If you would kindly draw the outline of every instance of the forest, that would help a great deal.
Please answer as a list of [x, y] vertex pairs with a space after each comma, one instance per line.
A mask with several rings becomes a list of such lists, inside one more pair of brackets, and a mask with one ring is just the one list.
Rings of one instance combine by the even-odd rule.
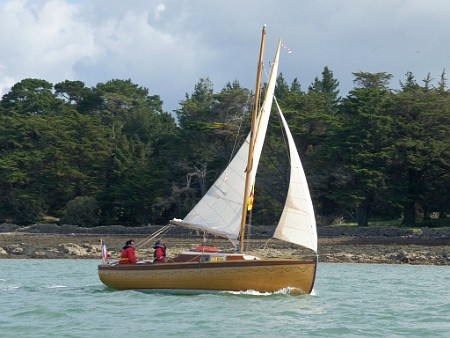
[[[82, 81], [69, 81], [53, 84], [45, 80], [28, 78], [16, 83], [0, 100], [0, 221], [26, 225], [45, 221], [92, 226], [118, 224], [133, 226], [152, 224], [166, 224], [174, 217], [183, 218], [207, 190], [224, 168], [248, 133], [254, 93], [234, 80], [217, 92], [208, 78], [199, 79], [192, 92], [180, 100], [179, 108], [173, 114], [163, 111], [163, 101], [159, 96], [128, 80], [114, 79], [89, 88]], [[354, 72], [354, 88], [344, 96], [340, 96], [339, 82], [326, 66], [322, 73], [304, 90], [296, 78], [288, 85], [282, 74], [278, 75], [275, 96], [288, 121], [300, 154], [309, 184], [318, 224], [325, 225], [354, 222], [359, 226], [366, 226], [375, 220], [394, 220], [404, 226], [444, 224], [449, 227], [450, 189], [450, 96], [445, 71], [438, 80], [431, 77], [418, 81], [411, 72], [406, 74], [398, 89], [390, 89], [391, 73]], [[281, 210], [287, 182], [283, 174], [290, 172], [278, 117], [273, 113], [256, 181], [252, 224], [257, 225], [275, 225]]]

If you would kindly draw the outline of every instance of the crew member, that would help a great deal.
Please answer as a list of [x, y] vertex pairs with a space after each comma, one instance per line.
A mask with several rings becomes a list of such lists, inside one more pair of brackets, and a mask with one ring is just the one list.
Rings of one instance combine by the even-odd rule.
[[154, 263], [157, 262], [166, 262], [166, 246], [163, 240], [159, 240], [155, 243], [154, 250]]
[[134, 240], [128, 240], [123, 248], [119, 262], [119, 264], [136, 264], [137, 260], [135, 254], [135, 250], [134, 246], [135, 244]]

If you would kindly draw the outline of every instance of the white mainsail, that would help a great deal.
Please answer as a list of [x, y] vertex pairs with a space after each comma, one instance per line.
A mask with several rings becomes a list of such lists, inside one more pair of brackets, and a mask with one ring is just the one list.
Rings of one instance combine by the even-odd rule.
[[[242, 212], [242, 202], [244, 199], [244, 190], [250, 139], [250, 134], [245, 141], [235, 156], [227, 167], [203, 197], [191, 211], [183, 220], [177, 219], [172, 220], [173, 223], [205, 231], [214, 234], [226, 237], [235, 245], [239, 235]], [[277, 75], [279, 52], [281, 44], [281, 39], [274, 59], [263, 104], [258, 115], [256, 136], [254, 146], [254, 152], [253, 165], [250, 177], [250, 182], [254, 182], [255, 177], [266, 134], [273, 98]]]
[[317, 252], [317, 235], [316, 224], [313, 206], [310, 195], [306, 178], [299, 155], [294, 142], [293, 138], [286, 121], [276, 100], [275, 101], [276, 105], [284, 127], [288, 141], [291, 166], [290, 173], [290, 182], [287, 196], [284, 208], [275, 232], [273, 237], [282, 240], [303, 246]]
[[231, 241], [236, 240], [239, 232], [241, 218], [243, 194], [244, 194], [245, 171], [247, 164], [247, 157], [249, 146], [249, 135], [233, 159], [225, 170], [191, 211], [183, 220], [175, 219], [171, 222], [185, 226], [206, 231], [210, 233], [229, 238]]

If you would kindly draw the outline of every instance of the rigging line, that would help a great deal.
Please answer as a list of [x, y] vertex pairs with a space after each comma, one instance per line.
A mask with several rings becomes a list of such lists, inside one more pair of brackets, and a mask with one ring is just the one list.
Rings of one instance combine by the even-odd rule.
[[[283, 125], [282, 125], [280, 116], [277, 114], [279, 125], [279, 129], [281, 129], [281, 136], [283, 140], [284, 144], [284, 155], [288, 162], [290, 163], [290, 156], [289, 149], [285, 132]], [[266, 161], [270, 161], [276, 171], [280, 177], [286, 175], [285, 171], [286, 167], [277, 162], [270, 156], [266, 157]], [[273, 147], [269, 141], [264, 145], [267, 147], [267, 151], [272, 155], [273, 154], [276, 158], [280, 158], [283, 154], [281, 154], [277, 151], [278, 147]], [[271, 191], [266, 191], [265, 193], [273, 198], [278, 201], [280, 199]], [[272, 97], [277, 101], [276, 100], [275, 96]]]
[[[266, 84], [268, 81], [270, 76], [267, 72], [266, 69], [266, 67], [264, 67], [264, 62], [262, 65], [263, 72], [266, 78]], [[271, 68], [270, 61], [269, 63], [269, 67], [270, 65], [269, 69]]]
[[169, 231], [172, 226], [171, 224], [168, 224], [155, 232], [140, 242], [136, 245], [136, 249], [138, 249], [142, 247], [150, 241], [157, 237], [158, 236], [163, 236]]
[[247, 111], [248, 113], [249, 109], [249, 102], [251, 98], [250, 91], [248, 91], [247, 100], [244, 106], [242, 111], [242, 115], [233, 120], [239, 119], [240, 121], [236, 134], [232, 150], [229, 157], [228, 164], [230, 163], [234, 156], [236, 152], [236, 150], [239, 144], [239, 138], [241, 131], [243, 128], [245, 121], [245, 116]]
[[242, 119], [241, 117], [240, 122], [236, 135], [235, 140], [233, 145], [233, 149], [232, 149], [228, 163], [229, 164], [233, 158], [235, 154], [236, 149], [238, 145], [238, 140], [243, 123], [243, 117]]
[[[260, 85], [260, 88], [261, 86], [264, 90], [264, 84], [265, 86], [267, 84], [270, 77], [271, 76], [267, 73], [266, 68], [264, 64], [264, 62], [262, 62], [262, 75], [263, 73], [266, 79], [265, 83]], [[256, 107], [259, 109], [257, 111], [259, 112], [264, 102], [265, 101], [260, 99], [265, 97], [265, 92], [267, 91], [260, 90], [260, 98], [259, 103], [260, 101], [260, 107]], [[267, 89], [267, 85], [266, 87], [265, 89]], [[269, 68], [270, 70], [270, 67]]]
[[262, 246], [262, 250], [266, 250], [268, 244], [270, 240], [271, 241], [272, 238], [269, 238], [269, 240], [268, 238]]
[[[238, 145], [239, 136], [242, 129], [245, 121], [244, 116], [246, 114], [243, 114], [239, 126], [235, 139], [228, 163], [230, 163], [234, 156]], [[248, 105], [251, 97], [250, 96], [250, 92], [249, 92], [245, 106], [247, 109], [248, 111]], [[262, 67], [265, 75], [268, 80], [268, 75], [266, 71], [265, 72], [264, 64], [262, 64]], [[260, 93], [261, 98], [262, 97], [262, 93]], [[259, 108], [261, 107], [257, 107], [259, 112]]]
[[[241, 117], [239, 118], [240, 122], [233, 146], [233, 148], [228, 161], [228, 165], [230, 163], [234, 156], [237, 148], [239, 144], [239, 136], [244, 128], [247, 124], [247, 120], [245, 118], [245, 109], [247, 112], [252, 110], [250, 109], [249, 108], [249, 103], [251, 99], [250, 90], [247, 96], [247, 100], [244, 106], [244, 111]], [[268, 75], [264, 68], [264, 63], [263, 66], [264, 73], [267, 79], [268, 79]], [[263, 93], [260, 93], [260, 98], [262, 97]], [[258, 112], [260, 108], [261, 107], [258, 107]]]

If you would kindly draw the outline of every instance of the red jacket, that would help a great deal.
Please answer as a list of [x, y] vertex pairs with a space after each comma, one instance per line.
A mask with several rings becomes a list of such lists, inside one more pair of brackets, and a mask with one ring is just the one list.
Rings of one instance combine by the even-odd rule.
[[136, 264], [137, 262], [137, 260], [135, 256], [135, 249], [132, 247], [130, 246], [128, 247], [122, 251], [121, 256], [119, 262], [119, 264]]
[[166, 246], [164, 243], [160, 243], [159, 241], [155, 244], [154, 249], [154, 262], [166, 262]]
[[164, 260], [165, 254], [164, 249], [160, 247], [156, 247], [154, 255], [155, 259], [159, 261], [160, 260]]

